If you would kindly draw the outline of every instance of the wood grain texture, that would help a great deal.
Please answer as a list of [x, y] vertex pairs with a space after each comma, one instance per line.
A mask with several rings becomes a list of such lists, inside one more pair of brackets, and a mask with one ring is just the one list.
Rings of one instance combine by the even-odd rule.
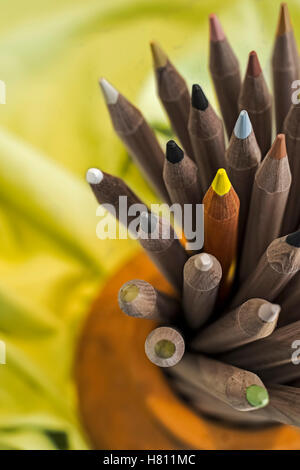
[[155, 72], [158, 95], [169, 118], [172, 127], [175, 133], [178, 137], [185, 151], [190, 158], [194, 160], [194, 153], [188, 129], [188, 124], [190, 109], [190, 94], [186, 83], [184, 79], [177, 70], [172, 63], [168, 60], [164, 67], [155, 68]]
[[240, 204], [238, 196], [232, 186], [229, 192], [222, 196], [220, 196], [210, 187], [203, 200], [204, 208], [204, 234], [205, 238], [204, 245], [204, 250], [208, 253], [213, 255], [217, 258], [221, 265], [223, 274], [221, 285], [226, 286], [230, 284], [229, 275], [230, 269], [236, 258], [238, 235], [238, 228], [239, 210]]
[[99, 294], [86, 318], [79, 340], [74, 366], [74, 370], [77, 386], [80, 416], [92, 448], [99, 449], [259, 449], [300, 449], [300, 430], [287, 426], [251, 431], [234, 429], [203, 419], [174, 394], [161, 371], [150, 363], [144, 354], [144, 340], [155, 325], [152, 321], [142, 321], [124, 316], [116, 303], [119, 287], [130, 278], [141, 277], [150, 282], [156, 287], [170, 292], [170, 288], [144, 254], [139, 254], [111, 278]]
[[226, 128], [228, 139], [231, 135], [238, 115], [238, 99], [241, 87], [241, 80], [239, 64], [237, 58], [232, 49], [226, 37], [221, 40], [210, 40], [209, 63], [209, 67], [214, 86]]
[[213, 354], [220, 353], [234, 349], [245, 344], [250, 343], [262, 338], [269, 336], [275, 329], [277, 322], [278, 315], [270, 322], [263, 321], [259, 315], [259, 309], [263, 307], [271, 307], [271, 304], [265, 300], [256, 298], [248, 300], [240, 306], [222, 316], [203, 330], [193, 338], [192, 345], [192, 350], [202, 352], [208, 354]]
[[126, 147], [136, 163], [144, 175], [163, 200], [169, 203], [169, 197], [163, 181], [162, 175], [164, 159], [164, 155], [153, 131], [145, 120], [141, 112], [126, 99], [123, 95], [119, 94], [116, 104], [109, 104], [108, 107], [113, 125], [116, 132]]
[[251, 58], [257, 56], [250, 55], [256, 53], [253, 51], [249, 56], [248, 68], [244, 79], [239, 98], [239, 110], [247, 110], [252, 124], [255, 136], [263, 157], [265, 156], [271, 146], [272, 132], [272, 99], [266, 84], [263, 73], [260, 68], [260, 74], [255, 74], [251, 69]]

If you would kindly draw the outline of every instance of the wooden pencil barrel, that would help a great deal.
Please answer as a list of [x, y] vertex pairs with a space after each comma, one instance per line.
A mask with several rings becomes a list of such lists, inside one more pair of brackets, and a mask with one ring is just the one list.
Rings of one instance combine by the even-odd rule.
[[271, 428], [252, 430], [230, 428], [226, 423], [220, 424], [204, 419], [180, 400], [173, 392], [162, 371], [149, 362], [144, 352], [144, 342], [148, 334], [156, 325], [153, 321], [129, 318], [120, 311], [117, 300], [119, 288], [129, 279], [140, 278], [152, 283], [155, 287], [170, 292], [170, 288], [145, 254], [139, 254], [108, 281], [93, 304], [85, 322], [79, 340], [74, 369], [78, 392], [80, 414], [82, 423], [92, 447], [98, 449], [261, 449], [300, 449], [300, 430], [286, 425], [277, 425]]

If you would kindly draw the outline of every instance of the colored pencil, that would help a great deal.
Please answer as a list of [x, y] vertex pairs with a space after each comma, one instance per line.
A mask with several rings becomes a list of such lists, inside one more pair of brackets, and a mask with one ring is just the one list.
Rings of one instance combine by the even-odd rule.
[[228, 138], [230, 138], [236, 121], [238, 116], [238, 99], [241, 87], [241, 80], [239, 64], [237, 59], [227, 39], [220, 23], [216, 15], [212, 13], [209, 18], [210, 24], [210, 43], [209, 66], [210, 71], [224, 121], [227, 132]]
[[186, 205], [191, 205], [191, 213], [190, 228], [194, 230], [196, 227], [196, 204], [200, 204], [203, 196], [201, 192], [198, 174], [198, 169], [196, 165], [181, 149], [172, 139], [167, 143], [166, 150], [166, 157], [163, 170], [163, 178], [172, 204], [179, 204], [182, 212], [180, 222], [187, 220], [188, 214], [186, 210], [188, 206]]
[[267, 87], [256, 52], [252, 51], [249, 55], [248, 64], [239, 99], [239, 109], [241, 110], [245, 109], [248, 113], [252, 124], [255, 136], [263, 157], [264, 157], [271, 145], [272, 131], [272, 99]]
[[203, 200], [204, 208], [204, 237], [205, 235], [204, 249], [206, 252], [215, 256], [221, 264], [223, 275], [221, 284], [227, 288], [231, 282], [231, 271], [236, 259], [238, 232], [238, 228], [239, 208], [240, 204], [239, 199], [229, 180], [225, 170], [220, 168], [217, 173]]
[[161, 101], [168, 116], [173, 129], [185, 151], [190, 158], [194, 160], [193, 150], [189, 133], [187, 128], [188, 124], [190, 109], [190, 94], [186, 83], [184, 79], [170, 61], [166, 54], [156, 42], [151, 42], [150, 44], [152, 53], [158, 94]]
[[261, 414], [269, 405], [262, 409], [248, 411], [248, 412], [236, 410], [226, 403], [225, 403], [209, 393], [195, 387], [177, 377], [173, 379], [172, 375], [169, 379], [173, 389], [182, 396], [185, 401], [194, 409], [199, 412], [204, 416], [235, 425], [248, 427], [266, 424], [270, 424], [270, 420]]
[[177, 292], [181, 292], [183, 285], [183, 271], [184, 265], [187, 260], [188, 256], [185, 250], [178, 240], [174, 231], [170, 224], [164, 219], [155, 215], [145, 212], [141, 214], [139, 227], [138, 231], [139, 241], [141, 245], [157, 267], [164, 275]]
[[297, 47], [289, 15], [288, 8], [286, 3], [281, 3], [279, 18], [272, 57], [272, 65], [273, 81], [275, 108], [275, 112], [277, 132], [282, 132], [285, 117], [288, 113], [292, 103], [291, 96], [293, 91], [292, 87], [292, 83], [296, 80], [300, 78], [299, 73], [299, 59]]
[[252, 273], [241, 286], [231, 302], [231, 308], [237, 307], [247, 300], [257, 297], [273, 302], [283, 290], [292, 278], [299, 272], [300, 266], [300, 231], [292, 234], [276, 239], [270, 244], [265, 252], [260, 259], [256, 267]]
[[184, 354], [185, 348], [185, 342], [180, 332], [174, 328], [168, 327], [158, 327], [151, 331], [147, 337], [145, 343], [145, 353], [151, 362], [160, 367], [173, 367], [180, 361]]
[[169, 203], [169, 198], [163, 181], [162, 174], [164, 159], [164, 154], [156, 138], [154, 133], [139, 110], [134, 106], [122, 95], [106, 80], [102, 78], [100, 84], [112, 122], [115, 131], [122, 141], [130, 154], [143, 173], [163, 200]]
[[212, 107], [209, 103], [202, 89], [199, 85], [195, 84], [192, 89], [192, 103], [189, 120], [188, 127], [194, 151], [195, 158], [199, 171], [199, 176], [203, 194], [206, 192], [218, 169], [225, 166], [225, 148], [224, 131], [222, 121], [216, 114]]
[[300, 124], [300, 104], [296, 104], [291, 107], [284, 124], [284, 131], [286, 138], [286, 144], [290, 168], [292, 176], [292, 180], [287, 204], [283, 220], [281, 233], [284, 235], [292, 232], [300, 227], [300, 200], [299, 196], [300, 174]]
[[118, 299], [119, 305], [121, 309], [126, 315], [137, 318], [149, 319], [159, 321], [167, 321], [172, 322], [178, 315], [180, 308], [179, 302], [174, 298], [154, 288], [152, 285], [145, 281], [139, 279], [135, 279], [125, 283], [119, 290]]
[[186, 321], [191, 328], [198, 328], [206, 322], [211, 314], [215, 304], [222, 275], [222, 269], [218, 260], [213, 256], [206, 253], [202, 253], [191, 257], [185, 262], [184, 271], [183, 305]]
[[277, 300], [282, 307], [282, 316], [280, 317], [278, 325], [280, 326], [284, 326], [295, 321], [300, 320], [299, 305], [300, 307], [300, 273], [297, 273], [282, 292], [279, 296]]
[[244, 242], [244, 247], [240, 264], [239, 277], [242, 282], [249, 276], [256, 266], [259, 259], [269, 245], [271, 241], [280, 236], [282, 223], [291, 183], [291, 177], [285, 142], [285, 138], [284, 134], [279, 134], [276, 138], [271, 148], [266, 157], [261, 164], [255, 176]]
[[243, 345], [257, 341], [259, 339], [269, 336], [275, 329], [280, 311], [280, 306], [261, 299], [255, 298], [245, 302], [240, 306], [222, 316], [217, 320], [202, 330], [192, 341], [191, 346], [194, 351], [216, 354], [231, 350]]
[[[112, 214], [116, 216], [120, 222], [128, 228], [130, 223], [136, 219], [136, 215], [131, 217], [127, 212], [127, 208], [135, 204], [139, 204], [140, 212], [147, 211], [147, 207], [127, 185], [121, 178], [111, 175], [96, 168], [91, 168], [87, 170], [86, 179], [90, 186], [99, 204], [107, 204], [107, 209], [114, 208], [114, 213], [111, 209]], [[121, 197], [126, 197], [126, 206], [123, 214], [122, 202]]]
[[208, 393], [234, 408], [241, 411], [251, 411], [262, 407], [268, 405], [268, 393], [264, 385], [258, 376], [252, 373], [201, 355], [194, 355], [186, 353], [180, 362], [172, 369], [172, 373], [194, 386]]
[[240, 200], [239, 227], [239, 232], [238, 236], [239, 240], [239, 248], [241, 249], [246, 227], [248, 216], [251, 197], [255, 174], [261, 159], [261, 153], [256, 140], [247, 111], [242, 110], [235, 125], [226, 153], [226, 159], [229, 178]]
[[[246, 368], [248, 370], [254, 371], [260, 375], [265, 370], [269, 371], [272, 369], [284, 366], [293, 363], [293, 353], [295, 350], [292, 346], [293, 342], [299, 339], [300, 329], [300, 321], [298, 321], [277, 329], [269, 336], [266, 338], [260, 339], [255, 342], [243, 346], [233, 351], [228, 352], [222, 355], [222, 360], [238, 367]], [[297, 365], [293, 365], [297, 370]]]

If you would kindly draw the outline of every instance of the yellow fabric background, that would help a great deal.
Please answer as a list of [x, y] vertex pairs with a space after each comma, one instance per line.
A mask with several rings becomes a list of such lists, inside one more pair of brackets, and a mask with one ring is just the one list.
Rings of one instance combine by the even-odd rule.
[[[269, 77], [269, 60], [280, 0], [27, 0], [2, 0], [0, 20], [0, 79], [7, 83], [7, 105], [0, 105], [0, 339], [7, 343], [7, 364], [0, 367], [0, 449], [81, 449], [89, 447], [77, 417], [76, 393], [72, 377], [72, 365], [77, 336], [91, 301], [107, 277], [137, 249], [135, 241], [101, 241], [96, 238], [96, 203], [84, 179], [86, 169], [90, 166], [98, 166], [109, 172], [122, 176], [147, 202], [153, 200], [154, 196], [114, 134], [97, 83], [98, 78], [104, 75], [130, 99], [142, 106], [146, 116], [155, 125], [165, 120], [154, 91], [148, 42], [152, 39], [158, 40], [185, 75], [189, 83], [198, 82], [203, 84], [210, 99], [214, 99], [207, 69], [208, 33], [207, 17], [210, 12], [218, 13], [229, 37], [239, 55], [243, 71], [249, 50], [257, 49], [265, 72]], [[300, 21], [300, 8], [297, 0], [289, 2], [296, 34]], [[164, 144], [167, 135], [160, 135]]]

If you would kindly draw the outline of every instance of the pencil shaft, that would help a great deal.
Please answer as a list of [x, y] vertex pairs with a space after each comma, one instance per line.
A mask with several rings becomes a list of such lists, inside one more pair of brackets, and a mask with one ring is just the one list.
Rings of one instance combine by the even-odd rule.
[[278, 315], [274, 315], [270, 321], [264, 321], [260, 315], [267, 311], [271, 314], [272, 305], [267, 301], [260, 299], [251, 299], [232, 311], [226, 314], [204, 329], [193, 339], [192, 344], [193, 350], [208, 353], [220, 353], [234, 349], [245, 344], [253, 342], [259, 339], [270, 335], [276, 326]]
[[259, 376], [267, 383], [278, 384], [278, 383], [282, 384], [286, 384], [294, 380], [300, 379], [300, 367], [290, 362], [286, 363], [286, 364], [273, 367], [259, 371]]
[[[114, 209], [113, 213], [118, 219], [122, 223], [128, 228], [131, 222], [132, 222], [136, 219], [136, 215], [132, 216], [128, 215], [128, 207], [139, 204], [141, 213], [143, 210], [147, 212], [147, 207], [127, 185], [121, 178], [109, 174], [96, 169], [95, 170], [101, 173], [103, 177], [100, 183], [96, 184], [90, 184], [92, 190], [99, 204], [105, 204], [108, 209]], [[126, 206], [124, 210], [122, 198], [126, 197]]]
[[265, 416], [271, 420], [290, 425], [300, 427], [300, 389], [293, 387], [285, 385], [269, 385], [268, 389], [270, 400], [269, 405], [260, 411], [260, 414]]
[[204, 246], [204, 250], [217, 258], [221, 265], [223, 274], [222, 283], [223, 286], [227, 285], [229, 281], [228, 277], [232, 265], [235, 261], [237, 249], [239, 207], [240, 205], [238, 197], [232, 186], [228, 193], [222, 196], [216, 194], [212, 187], [208, 190], [203, 200], [204, 208], [204, 235], [205, 239]]
[[223, 168], [226, 167], [225, 153], [225, 145], [223, 124], [210, 105], [208, 105], [207, 109], [203, 111], [191, 107], [189, 122], [188, 127], [194, 151], [195, 158], [199, 171], [199, 177], [203, 194], [206, 192], [214, 177], [219, 168]]
[[246, 139], [238, 139], [233, 132], [226, 154], [228, 173], [229, 178], [238, 196], [240, 201], [238, 245], [240, 249], [241, 249], [244, 238], [248, 216], [253, 185], [256, 171], [261, 160], [261, 153], [256, 141], [253, 131], [250, 134]]
[[299, 312], [300, 304], [300, 273], [297, 273], [287, 286], [282, 292], [276, 301], [282, 306], [282, 314], [279, 320], [279, 326], [284, 326], [290, 323], [300, 320], [300, 310]]
[[185, 151], [190, 158], [194, 160], [194, 155], [190, 137], [187, 127], [189, 118], [190, 108], [190, 95], [185, 81], [170, 61], [167, 61], [166, 65], [155, 69], [158, 94], [168, 116], [175, 134], [177, 135]]
[[164, 181], [172, 204], [176, 203], [180, 205], [182, 209], [182, 213], [184, 213], [185, 205], [190, 204], [194, 206], [201, 203], [203, 196], [201, 192], [198, 174], [198, 169], [195, 163], [186, 155], [185, 155], [183, 159], [177, 163], [172, 163], [165, 159], [163, 174]]
[[189, 326], [193, 328], [197, 328], [204, 324], [211, 314], [215, 304], [222, 275], [221, 265], [216, 258], [210, 255], [202, 253], [189, 258], [184, 267], [183, 306], [186, 320]]
[[210, 71], [216, 92], [221, 111], [224, 121], [228, 137], [230, 139], [238, 114], [238, 99], [241, 87], [241, 79], [239, 65], [237, 59], [230, 46], [226, 38], [220, 41], [210, 41], [210, 52], [209, 65]]
[[234, 408], [243, 411], [249, 411], [254, 409], [247, 400], [246, 393], [247, 388], [252, 385], [256, 385], [265, 388], [259, 377], [252, 373], [206, 357], [201, 355], [194, 356], [186, 353], [181, 362], [172, 369], [172, 373], [196, 387], [211, 395]]
[[159, 321], [173, 321], [176, 317], [179, 311], [179, 304], [177, 300], [154, 288], [151, 284], [139, 279], [135, 279], [125, 283], [120, 289], [118, 298], [120, 307], [124, 313], [132, 317], [148, 319]]
[[246, 74], [239, 99], [239, 109], [241, 110], [245, 109], [248, 113], [251, 121], [256, 139], [263, 156], [267, 153], [271, 145], [272, 131], [272, 100], [266, 85], [262, 72], [257, 78]]
[[249, 213], [240, 265], [239, 275], [240, 281], [244, 281], [253, 271], [258, 261], [270, 243], [281, 234], [281, 228], [288, 197], [291, 181], [291, 177], [288, 160], [286, 156], [280, 159], [273, 158], [270, 152], [260, 166], [255, 176], [250, 205]]
[[108, 104], [108, 108], [110, 113], [114, 129], [145, 176], [163, 199], [167, 202], [169, 202], [168, 194], [163, 181], [162, 175], [164, 159], [164, 154], [153, 132], [138, 109], [126, 100], [123, 96], [119, 94], [116, 104]]
[[287, 152], [292, 176], [292, 181], [287, 204], [282, 225], [282, 235], [284, 235], [292, 232], [300, 227], [300, 200], [299, 195], [300, 173], [300, 105], [293, 105], [291, 108], [286, 118], [284, 126], [284, 130], [286, 137]]
[[277, 36], [275, 42], [272, 59], [273, 84], [275, 104], [275, 113], [277, 132], [281, 132], [283, 128], [284, 120], [290, 109], [292, 102], [291, 97], [293, 90], [292, 85], [293, 81], [299, 79], [299, 62], [297, 49], [293, 32], [293, 30], [282, 35]]
[[300, 267], [300, 250], [286, 242], [286, 237], [282, 237], [273, 241], [269, 246], [261, 258], [256, 268], [241, 286], [234, 298], [231, 304], [231, 308], [235, 308], [247, 300], [254, 297], [263, 298], [271, 302], [275, 300], [289, 282], [297, 273]]
[[[260, 372], [265, 370], [292, 364], [293, 360], [293, 354], [296, 350], [292, 346], [293, 342], [299, 339], [300, 331], [300, 320], [284, 327], [276, 329], [269, 337], [258, 340], [256, 342], [248, 344], [226, 354], [222, 355], [222, 360], [238, 367], [246, 368], [260, 374]], [[297, 369], [297, 364], [293, 366]]]
[[257, 410], [249, 412], [240, 411], [236, 410], [227, 404], [221, 401], [210, 394], [185, 382], [185, 381], [178, 378], [171, 378], [171, 384], [173, 389], [182, 395], [187, 399], [190, 405], [202, 414], [214, 418], [221, 419], [228, 423], [229, 422], [243, 426], [256, 425], [262, 423], [267, 423], [268, 421], [265, 417], [259, 415], [260, 410]]
[[158, 230], [158, 235], [145, 233], [140, 226], [139, 231], [139, 240], [141, 245], [158, 268], [170, 283], [178, 292], [182, 292], [183, 282], [183, 269], [188, 257], [184, 248], [176, 237], [176, 235], [169, 223], [160, 218], [159, 219], [157, 230]]

